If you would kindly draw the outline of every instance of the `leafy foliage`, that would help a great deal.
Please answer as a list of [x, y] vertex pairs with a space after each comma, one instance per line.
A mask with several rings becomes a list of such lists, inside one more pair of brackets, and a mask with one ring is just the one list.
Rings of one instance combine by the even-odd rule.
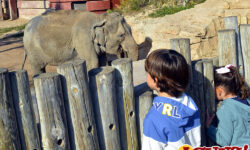
[[152, 18], [160, 17], [164, 17], [162, 16], [173, 14], [179, 12], [183, 10], [189, 9], [194, 7], [194, 5], [188, 5], [186, 6], [173, 6], [163, 7], [150, 14], [149, 13], [149, 17], [154, 17]]

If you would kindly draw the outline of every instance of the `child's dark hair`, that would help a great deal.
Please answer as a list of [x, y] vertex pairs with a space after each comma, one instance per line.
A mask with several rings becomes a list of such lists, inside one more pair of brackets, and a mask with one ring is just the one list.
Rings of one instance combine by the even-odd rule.
[[187, 63], [185, 59], [182, 55], [177, 52], [173, 50], [161, 49], [152, 52], [147, 58], [145, 62], [145, 68], [146, 72], [148, 72], [153, 79], [157, 78], [158, 80], [157, 86], [159, 87], [160, 91], [161, 92], [165, 92], [172, 96], [177, 97], [178, 97], [186, 90], [189, 80], [189, 68]]
[[215, 75], [215, 87], [222, 86], [225, 90], [226, 93], [231, 93], [236, 95], [239, 96], [240, 99], [245, 99], [249, 97], [250, 95], [249, 89], [245, 82], [244, 78], [240, 75], [238, 68], [234, 66], [230, 66], [228, 67], [223, 67], [230, 70], [230, 72], [224, 73], [219, 73], [216, 71], [218, 68], [214, 71]]

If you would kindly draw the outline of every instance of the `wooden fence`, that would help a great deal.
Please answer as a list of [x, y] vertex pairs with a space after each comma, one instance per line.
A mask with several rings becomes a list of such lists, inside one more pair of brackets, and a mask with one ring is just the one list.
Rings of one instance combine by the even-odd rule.
[[[131, 59], [124, 58], [113, 61], [111, 66], [94, 69], [87, 73], [85, 60], [79, 60], [68, 62], [58, 66], [57, 73], [46, 73], [33, 77], [38, 109], [38, 114], [36, 119], [33, 107], [27, 72], [23, 70], [10, 72], [6, 69], [0, 68], [0, 150], [10, 150], [14, 149], [31, 150], [58, 150], [80, 149], [93, 150], [136, 150], [140, 149], [143, 126], [143, 119], [152, 105], [153, 99], [153, 92], [147, 87], [146, 83], [134, 87], [132, 75], [133, 69]], [[214, 113], [217, 107], [216, 105], [213, 80], [214, 80], [213, 71], [214, 66], [223, 65], [230, 63], [240, 65], [242, 73], [245, 77], [248, 84], [250, 84], [250, 46], [250, 25], [240, 25], [238, 32], [237, 17], [229, 17], [225, 19], [226, 30], [218, 31], [218, 44], [219, 52], [218, 57], [214, 58], [191, 61], [190, 46], [190, 39], [171, 39], [171, 48], [183, 54], [190, 66], [190, 84], [187, 92], [193, 97], [201, 112], [202, 136], [202, 145], [211, 145], [212, 143], [207, 139], [204, 126], [205, 118], [205, 111], [208, 107], [209, 113]], [[38, 124], [35, 120], [39, 120]]]

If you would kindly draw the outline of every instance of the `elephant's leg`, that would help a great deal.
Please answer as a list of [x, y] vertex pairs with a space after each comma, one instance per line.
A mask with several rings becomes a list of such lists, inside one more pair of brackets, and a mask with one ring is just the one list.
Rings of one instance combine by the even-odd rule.
[[80, 49], [76, 48], [76, 49], [80, 59], [84, 59], [86, 61], [87, 71], [91, 70], [91, 69], [99, 67], [99, 63], [98, 56], [95, 51], [94, 48], [89, 47], [91, 46], [86, 46], [86, 49], [84, 49], [89, 51], [83, 51], [85, 50], [78, 48]]
[[99, 62], [98, 57], [95, 53], [95, 56], [94, 54], [86, 56], [87, 55], [82, 55], [80, 52], [79, 55], [80, 58], [85, 60], [86, 62], [87, 71], [91, 70], [91, 69], [99, 67]]

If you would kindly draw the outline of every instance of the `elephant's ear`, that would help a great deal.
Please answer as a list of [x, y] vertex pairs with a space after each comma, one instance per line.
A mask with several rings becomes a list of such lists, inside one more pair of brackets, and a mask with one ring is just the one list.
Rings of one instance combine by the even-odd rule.
[[124, 18], [122, 20], [122, 24], [125, 30], [126, 34], [132, 35], [132, 31], [130, 26], [129, 26]]
[[104, 25], [106, 24], [106, 20], [104, 20], [100, 22], [96, 24], [95, 23], [91, 30], [91, 35], [95, 50], [96, 50], [97, 54], [99, 54], [105, 52], [106, 42], [106, 37], [104, 31]]

